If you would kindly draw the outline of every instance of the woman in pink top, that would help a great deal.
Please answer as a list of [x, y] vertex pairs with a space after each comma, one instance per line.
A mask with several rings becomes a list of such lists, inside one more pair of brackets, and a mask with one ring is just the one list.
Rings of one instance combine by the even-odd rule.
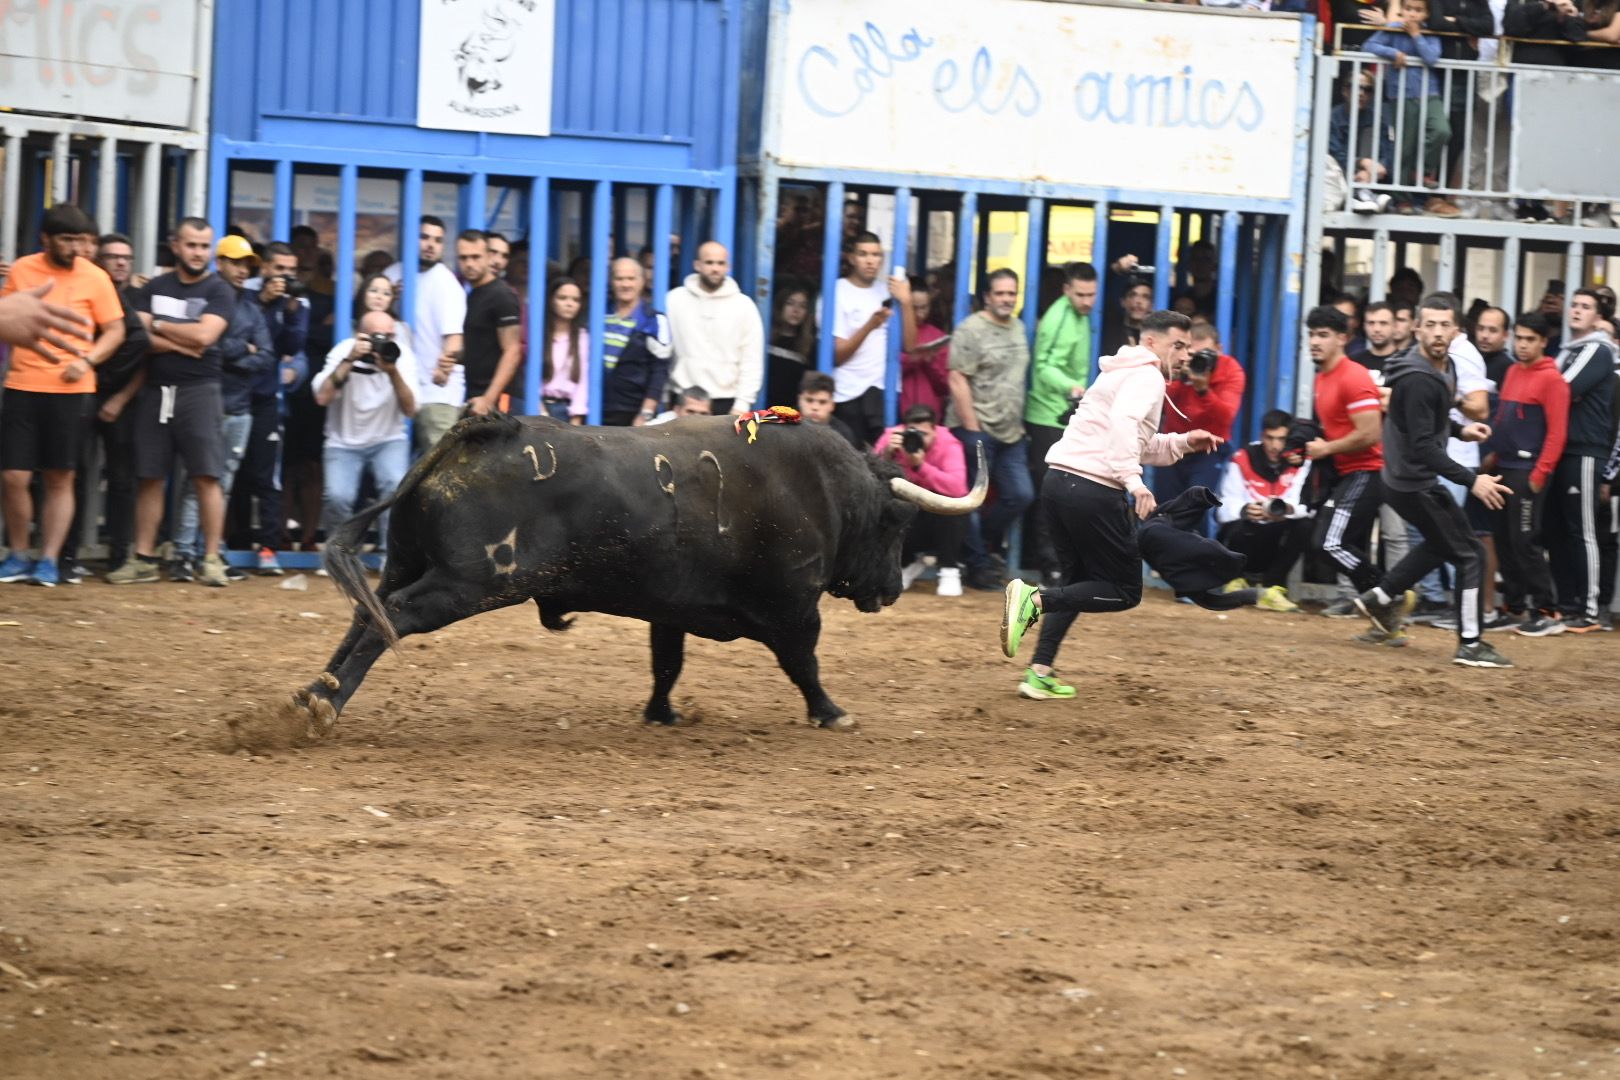
[[553, 280], [549, 286], [544, 330], [546, 346], [543, 374], [543, 405], [547, 414], [559, 420], [582, 426], [588, 413], [589, 378], [585, 365], [589, 352], [589, 336], [579, 319], [583, 296], [581, 286], [571, 278], [561, 277]]
[[914, 404], [926, 404], [939, 414], [948, 395], [949, 359], [948, 335], [936, 325], [935, 294], [921, 277], [911, 276], [913, 309], [917, 327], [917, 348], [902, 354], [902, 369], [899, 405], [902, 412]]

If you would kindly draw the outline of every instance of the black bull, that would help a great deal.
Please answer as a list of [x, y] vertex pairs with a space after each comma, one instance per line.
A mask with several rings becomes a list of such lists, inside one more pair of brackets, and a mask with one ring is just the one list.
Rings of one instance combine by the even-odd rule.
[[[328, 542], [324, 562], [334, 582], [357, 606], [351, 626], [321, 676], [294, 696], [315, 738], [327, 734], [376, 659], [400, 637], [433, 631], [475, 614], [534, 600], [546, 629], [565, 630], [571, 612], [600, 612], [650, 623], [654, 688], [643, 717], [666, 725], [679, 719], [668, 698], [682, 668], [685, 634], [726, 641], [745, 636], [767, 645], [805, 698], [810, 718], [825, 728], [854, 726], [820, 685], [816, 653], [821, 593], [847, 598], [869, 613], [898, 599], [902, 535], [920, 506], [939, 513], [966, 514], [982, 503], [988, 478], [981, 460], [976, 487], [965, 498], [947, 499], [905, 481], [896, 465], [856, 451], [829, 429], [816, 425], [761, 425], [756, 443], [734, 432], [731, 418], [694, 419], [646, 428], [579, 428], [548, 419], [496, 416], [463, 419], [402, 481], [396, 493], [346, 522]], [[369, 524], [391, 508], [386, 566], [377, 592], [371, 591], [355, 550]]]

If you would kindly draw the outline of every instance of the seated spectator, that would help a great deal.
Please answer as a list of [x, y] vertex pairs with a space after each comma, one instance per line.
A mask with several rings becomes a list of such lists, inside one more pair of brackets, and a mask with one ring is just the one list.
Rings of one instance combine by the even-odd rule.
[[801, 282], [782, 284], [777, 291], [771, 329], [771, 342], [767, 352], [766, 396], [768, 405], [785, 404], [796, 399], [804, 373], [816, 365], [816, 342], [814, 322], [810, 317], [813, 300], [812, 290]]
[[[939, 494], [957, 498], [968, 494], [966, 462], [962, 443], [947, 429], [938, 425], [938, 414], [930, 404], [915, 404], [904, 411], [902, 424], [885, 429], [873, 448], [876, 454], [901, 466], [908, 481]], [[937, 595], [951, 597], [962, 596], [961, 554], [968, 518], [919, 512], [907, 532], [902, 551], [902, 587], [907, 590], [927, 567], [920, 555], [931, 552], [937, 559], [938, 571]]]
[[[1334, 105], [1330, 117], [1329, 156], [1352, 181], [1349, 202], [1350, 209], [1362, 213], [1381, 213], [1391, 202], [1389, 195], [1372, 191], [1370, 186], [1389, 181], [1394, 157], [1393, 125], [1392, 110], [1384, 110], [1376, 119], [1373, 97], [1377, 79], [1373, 68], [1362, 68], [1354, 80], [1346, 79], [1343, 84], [1342, 100]], [[1354, 139], [1351, 132], [1351, 96], [1356, 100]]]
[[[316, 403], [327, 407], [324, 459], [323, 522], [329, 531], [353, 515], [365, 474], [369, 472], [379, 500], [392, 494], [409, 467], [411, 457], [405, 422], [417, 412], [415, 389], [419, 382], [418, 364], [411, 347], [411, 337], [386, 312], [372, 311], [361, 317], [356, 335], [335, 345], [312, 384]], [[386, 552], [389, 516], [386, 512], [379, 521], [379, 550]]]
[[682, 418], [699, 416], [706, 417], [713, 414], [711, 399], [707, 391], [699, 386], [690, 386], [676, 393], [673, 407], [648, 422], [649, 426], [663, 424]]
[[827, 425], [858, 450], [864, 451], [866, 447], [857, 438], [847, 424], [834, 415], [834, 394], [836, 382], [830, 374], [814, 370], [804, 373], [797, 398], [797, 407], [805, 422]]
[[555, 419], [576, 425], [584, 424], [588, 415], [590, 379], [586, 366], [589, 356], [589, 333], [579, 317], [583, 303], [583, 291], [578, 283], [567, 277], [559, 277], [550, 282], [544, 327], [542, 402], [545, 413]]
[[1510, 491], [1501, 510], [1490, 512], [1501, 583], [1501, 609], [1485, 623], [1486, 630], [1509, 626], [1525, 636], [1548, 636], [1565, 630], [1540, 534], [1548, 486], [1566, 445], [1570, 391], [1553, 358], [1546, 353], [1548, 323], [1538, 312], [1521, 314], [1513, 331], [1514, 363], [1504, 379], [1490, 437], [1483, 449], [1489, 457], [1485, 471], [1499, 474]]
[[[0, 580], [54, 587], [62, 581], [58, 565], [75, 511], [75, 476], [97, 389], [96, 369], [111, 359], [125, 339], [125, 311], [110, 276], [87, 257], [95, 249], [95, 222], [77, 206], [61, 203], [44, 212], [39, 236], [41, 251], [18, 259], [8, 273], [0, 296], [46, 287], [50, 302], [71, 310], [94, 327], [95, 341], [78, 354], [67, 354], [41, 339], [12, 349], [0, 413], [0, 476], [10, 554], [0, 566]], [[36, 471], [42, 477], [39, 560], [27, 556], [36, 512], [31, 485]]]
[[902, 375], [899, 406], [902, 411], [916, 404], [928, 404], [937, 414], [942, 411], [949, 392], [949, 336], [938, 324], [936, 296], [924, 277], [911, 275], [911, 301], [917, 326], [916, 347], [901, 354]]
[[[1429, 0], [1402, 0], [1399, 9], [1393, 11], [1384, 28], [1373, 35], [1364, 46], [1366, 52], [1390, 61], [1397, 70], [1386, 82], [1386, 98], [1401, 108], [1401, 161], [1410, 174], [1395, 179], [1415, 187], [1438, 186], [1445, 167], [1445, 151], [1451, 137], [1449, 114], [1443, 97], [1444, 83], [1437, 66], [1441, 51], [1439, 39], [1423, 33], [1423, 25], [1429, 14]], [[1448, 218], [1460, 216], [1460, 208], [1439, 196], [1430, 196], [1423, 208], [1429, 214]], [[1408, 196], [1399, 200], [1404, 205], [1411, 205]]]
[[1214, 451], [1187, 454], [1174, 464], [1154, 469], [1154, 496], [1163, 505], [1187, 489], [1198, 485], [1214, 490], [1219, 487], [1223, 466], [1230, 451], [1226, 445], [1246, 387], [1246, 373], [1235, 358], [1222, 352], [1217, 328], [1207, 323], [1198, 323], [1190, 330], [1189, 356], [1177, 379], [1168, 385], [1160, 431], [1176, 435], [1202, 429], [1219, 438], [1223, 445]]
[[1284, 450], [1293, 418], [1283, 410], [1272, 410], [1262, 418], [1262, 439], [1234, 452], [1220, 482], [1217, 538], [1226, 547], [1246, 557], [1245, 578], [1231, 583], [1233, 591], [1258, 585], [1261, 591], [1256, 603], [1262, 609], [1281, 612], [1297, 611], [1299, 607], [1288, 598], [1286, 587], [1289, 574], [1303, 552], [1310, 533], [1309, 511], [1303, 504], [1302, 493], [1312, 464], [1308, 461], [1295, 467], [1283, 459]]

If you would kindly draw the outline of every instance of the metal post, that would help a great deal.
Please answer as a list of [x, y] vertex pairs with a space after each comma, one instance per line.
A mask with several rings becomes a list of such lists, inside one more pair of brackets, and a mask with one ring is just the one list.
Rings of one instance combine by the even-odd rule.
[[976, 192], [968, 191], [961, 194], [959, 214], [956, 231], [956, 264], [955, 301], [951, 315], [952, 325], [959, 323], [971, 313], [971, 297], [975, 276], [975, 241], [977, 237], [978, 197]]
[[[273, 179], [272, 240], [289, 243], [294, 209], [294, 181], [293, 164], [291, 160], [284, 159], [274, 162]], [[403, 237], [405, 227], [402, 223], [400, 232]]]
[[607, 305], [612, 303], [608, 290], [610, 252], [609, 235], [612, 230], [612, 183], [603, 179], [593, 183], [590, 244], [591, 278], [586, 295], [591, 298], [588, 310], [590, 354], [589, 369], [590, 383], [588, 424], [599, 425], [602, 419], [602, 396], [604, 384], [603, 341]]
[[[1569, 336], [1569, 305], [1567, 301], [1575, 289], [1582, 287], [1584, 283], [1584, 241], [1571, 241], [1566, 253], [1564, 276], [1566, 301], [1563, 308], [1561, 339], [1567, 340]], [[1578, 208], [1571, 213], [1579, 214]]]
[[69, 147], [69, 135], [63, 131], [52, 136], [52, 171], [50, 189], [50, 206], [69, 201], [70, 190]]
[[[884, 390], [884, 415], [886, 424], [896, 423], [901, 375], [901, 356], [903, 341], [903, 315], [897, 303], [891, 311], [886, 342], [886, 356]], [[909, 247], [909, 222], [911, 191], [909, 187], [896, 188], [894, 195], [894, 217], [892, 229], [892, 248], [889, 261], [894, 266], [904, 268], [907, 263], [906, 253]], [[891, 266], [880, 271], [880, 276], [886, 277]]]
[[1233, 355], [1252, 363], [1256, 352], [1254, 344], [1256, 338], [1254, 312], [1255, 278], [1254, 221], [1240, 215], [1240, 226], [1237, 237], [1238, 255], [1238, 271], [1234, 338], [1230, 346]]
[[1088, 385], [1095, 381], [1099, 374], [1099, 361], [1102, 354], [1103, 327], [1106, 322], [1107, 305], [1111, 302], [1109, 295], [1109, 271], [1108, 240], [1111, 205], [1107, 200], [1099, 200], [1093, 206], [1092, 263], [1097, 272], [1097, 296], [1090, 321], [1091, 329], [1091, 352]]
[[[104, 233], [117, 231], [117, 188], [118, 142], [115, 136], [102, 137], [97, 163], [96, 217], [99, 228]], [[9, 217], [5, 220], [15, 220]]]
[[[416, 321], [416, 300], [420, 270], [419, 257], [419, 221], [422, 211], [423, 170], [413, 168], [406, 171], [402, 189], [400, 232], [400, 254], [402, 291], [401, 310], [406, 313], [407, 320], [414, 326]], [[419, 358], [418, 363], [425, 366], [434, 362], [437, 358]]]
[[1235, 296], [1234, 285], [1237, 279], [1238, 253], [1239, 214], [1235, 211], [1226, 211], [1221, 218], [1218, 278], [1220, 285], [1216, 292], [1216, 326], [1222, 343], [1229, 352], [1233, 349], [1233, 312]]
[[1520, 286], [1521, 245], [1518, 237], [1514, 236], [1506, 239], [1503, 245], [1498, 304], [1507, 312], [1510, 319], [1516, 319], [1521, 309]]
[[[472, 173], [468, 178], [464, 191], [465, 209], [463, 215], [463, 228], [481, 230], [486, 227], [487, 197], [487, 174], [481, 171]], [[453, 254], [453, 246], [451, 251], [446, 254]]]
[[1277, 318], [1281, 244], [1280, 221], [1270, 214], [1263, 220], [1258, 279], [1258, 313], [1253, 354], [1255, 362], [1250, 374], [1255, 391], [1250, 398], [1262, 412], [1273, 405], [1275, 361], [1274, 347], [1278, 336]]
[[1390, 234], [1387, 228], [1374, 229], [1373, 240], [1373, 258], [1367, 297], [1371, 301], [1380, 301], [1385, 299], [1387, 291], [1387, 284], [1389, 277], [1389, 256]]
[[[213, 173], [207, 185], [207, 209], [204, 217], [214, 225], [217, 233], [223, 234], [223, 229], [228, 227], [230, 186], [229, 174], [231, 161], [222, 153], [207, 160]], [[197, 186], [193, 185], [192, 190], [198, 190]]]
[[822, 257], [821, 287], [819, 300], [821, 317], [817, 345], [817, 368], [830, 374], [834, 369], [834, 335], [836, 323], [836, 284], [839, 277], [842, 233], [842, 217], [845, 198], [845, 187], [841, 181], [833, 181], [827, 184], [824, 213], [824, 235]]
[[340, 286], [335, 289], [334, 304], [334, 339], [345, 333], [352, 323], [352, 289], [344, 286], [353, 280], [355, 264], [358, 169], [355, 164], [346, 164], [340, 168], [340, 183], [335, 277]]
[[1438, 278], [1437, 287], [1440, 291], [1457, 292], [1457, 238], [1455, 233], [1442, 233], [1439, 238]]
[[653, 239], [654, 261], [652, 288], [655, 296], [666, 296], [671, 284], [671, 266], [669, 236], [672, 230], [674, 197], [672, 185], [666, 183], [658, 185], [655, 192], [653, 212]]
[[547, 296], [549, 289], [545, 255], [549, 222], [549, 178], [536, 176], [530, 184], [528, 216], [529, 278], [527, 285], [528, 331], [522, 395], [524, 415], [540, 415], [544, 359], [551, 346], [544, 330], [549, 313]]
[[5, 152], [3, 177], [0, 177], [0, 222], [5, 222], [5, 227], [0, 229], [0, 258], [9, 263], [15, 260], [17, 252], [17, 231], [16, 224], [19, 219], [22, 145], [22, 132], [8, 128], [4, 132], [4, 142]]
[[1036, 327], [1041, 313], [1038, 309], [1040, 278], [1046, 264], [1046, 202], [1043, 198], [1032, 197], [1027, 200], [1027, 236], [1026, 261], [1023, 283], [1023, 301], [1022, 318], [1029, 341], [1033, 344]]
[[211, 124], [213, 66], [211, 62], [215, 20], [215, 0], [198, 0], [192, 56], [196, 58], [196, 75], [192, 90], [190, 131], [204, 135], [198, 147], [190, 152], [188, 164], [191, 171], [187, 200], [187, 213], [195, 216], [203, 213], [209, 193], [204, 190], [203, 179], [211, 173], [208, 131]]
[[[205, 215], [209, 206], [215, 205], [209, 186], [209, 156], [205, 149], [191, 149], [184, 151], [186, 155], [185, 174], [186, 178], [185, 213], [193, 216]], [[222, 161], [216, 178], [223, 182], [226, 178], [226, 162]], [[224, 193], [220, 193], [218, 205], [224, 206]]]
[[1158, 207], [1159, 218], [1156, 232], [1155, 255], [1155, 270], [1153, 292], [1155, 310], [1168, 309], [1174, 269], [1171, 264], [1171, 239], [1175, 212], [1173, 207], [1166, 205]]
[[139, 192], [139, 208], [135, 235], [136, 256], [135, 271], [140, 272], [154, 265], [159, 245], [163, 239], [160, 223], [160, 202], [162, 155], [161, 142], [150, 142], [143, 145]]
[[787, 405], [791, 402], [772, 402], [767, 399], [769, 364], [769, 344], [771, 340], [774, 303], [774, 266], [776, 254], [776, 234], [780, 189], [773, 172], [767, 167], [758, 179], [754, 226], [755, 234], [753, 275], [749, 285], [761, 315], [763, 340], [766, 344], [766, 378], [762, 378], [756, 408], [765, 408], [775, 404]]

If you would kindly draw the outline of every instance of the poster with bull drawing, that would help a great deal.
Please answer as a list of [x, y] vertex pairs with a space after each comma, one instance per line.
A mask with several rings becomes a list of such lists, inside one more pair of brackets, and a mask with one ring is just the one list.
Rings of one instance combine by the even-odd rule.
[[423, 0], [421, 7], [417, 122], [419, 127], [543, 136], [550, 135], [554, 37], [555, 0]]

